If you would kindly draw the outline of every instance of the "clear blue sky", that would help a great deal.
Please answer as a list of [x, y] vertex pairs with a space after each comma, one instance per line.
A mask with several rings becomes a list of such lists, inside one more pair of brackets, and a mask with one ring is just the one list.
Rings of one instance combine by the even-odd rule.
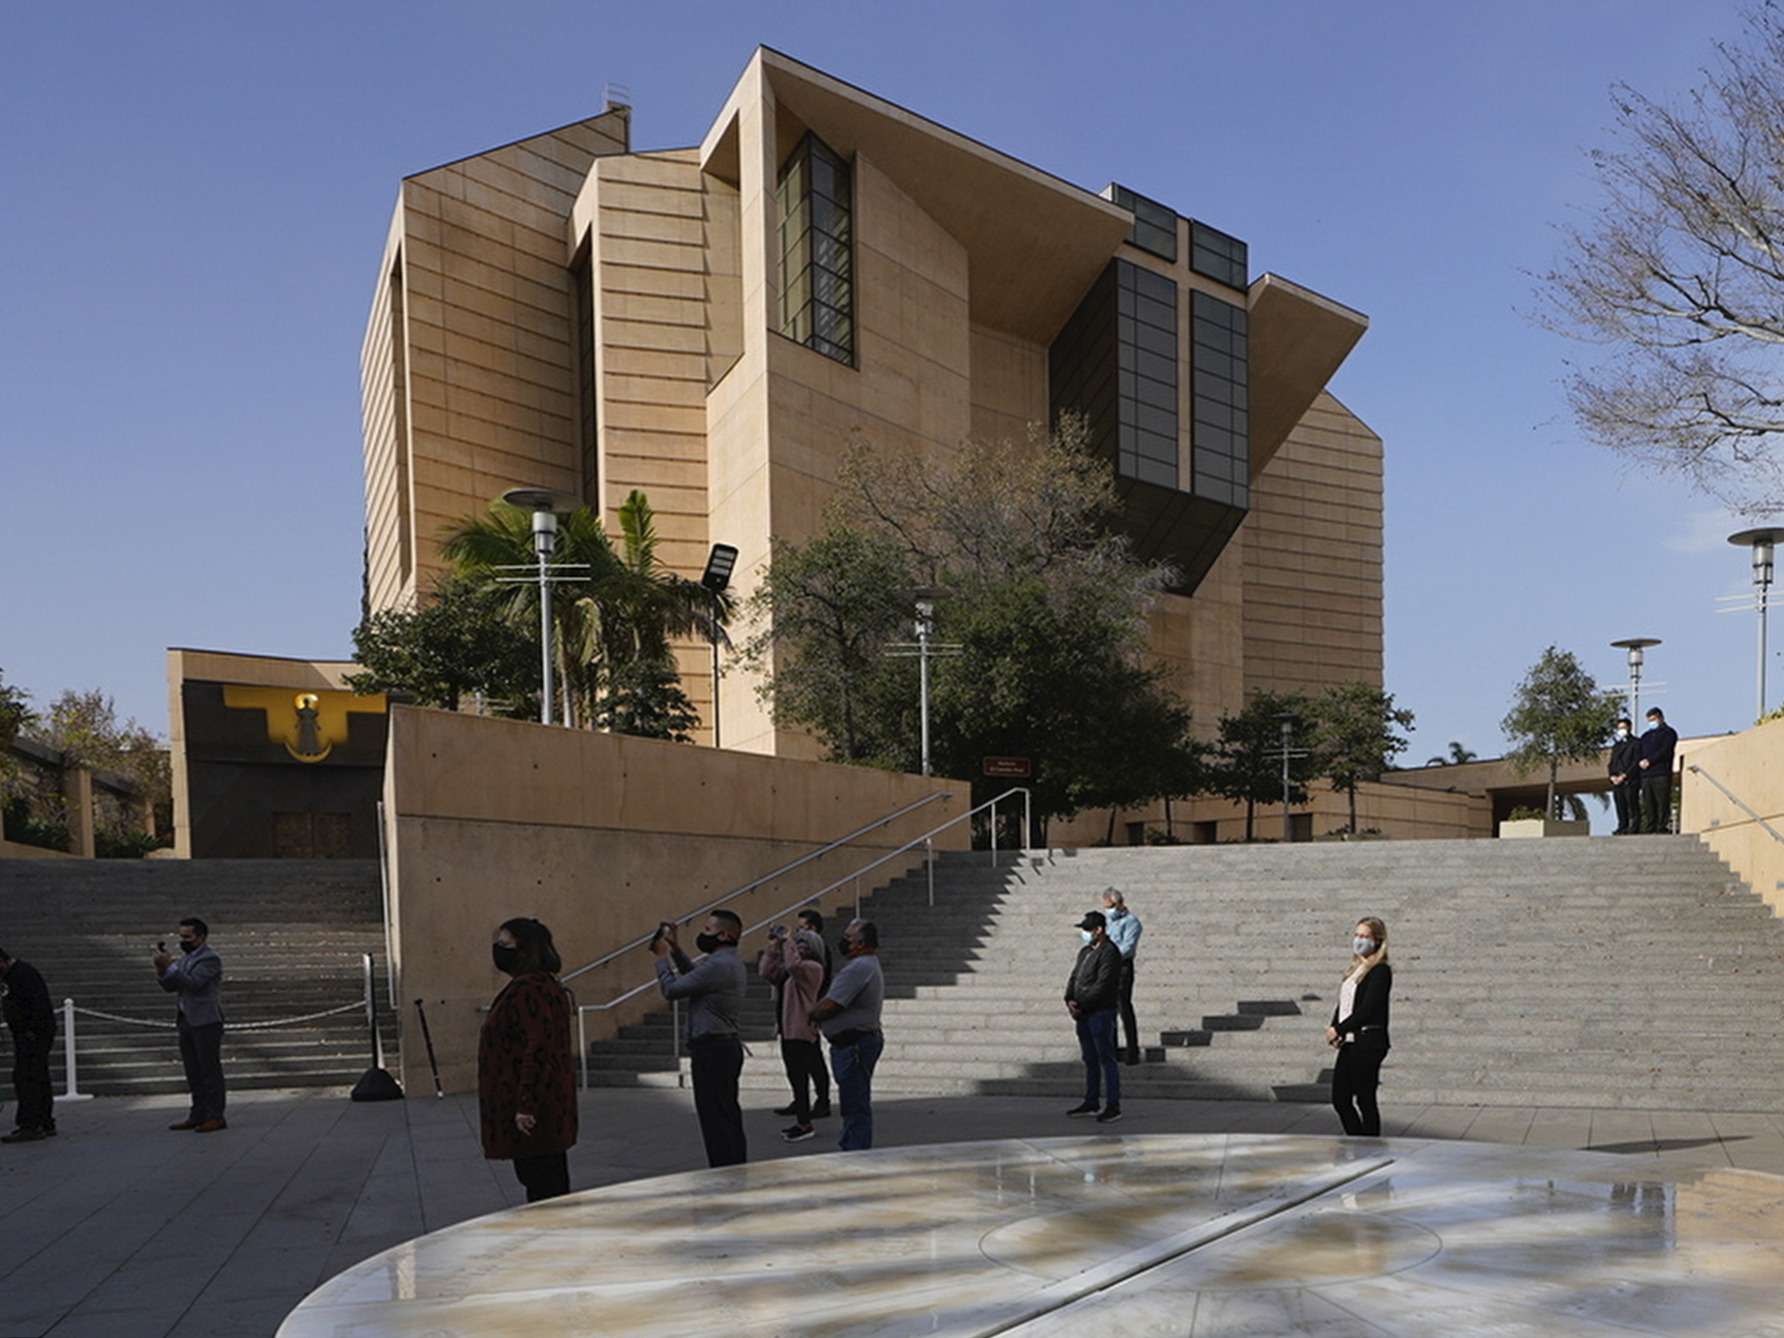
[[[1719, 0], [1511, 0], [1463, 7], [1418, 0], [1158, 0], [774, 4], [321, 0], [294, 10], [225, 0], [12, 5], [0, 25], [0, 610], [0, 670], [44, 707], [64, 688], [102, 688], [144, 726], [166, 733], [165, 647], [186, 646], [308, 657], [346, 657], [359, 609], [362, 499], [357, 359], [377, 264], [399, 177], [597, 112], [608, 82], [630, 88], [637, 148], [696, 143], [756, 44], [765, 43], [1092, 190], [1114, 179], [1248, 240], [1254, 272], [1274, 271], [1369, 314], [1373, 324], [1333, 388], [1387, 443], [1387, 687], [1419, 717], [1410, 762], [1443, 752], [1452, 738], [1490, 756], [1515, 682], [1550, 642], [1575, 651], [1605, 684], [1623, 679], [1619, 636], [1661, 636], [1647, 675], [1668, 685], [1657, 701], [1685, 734], [1740, 729], [1753, 717], [1754, 615], [1717, 615], [1716, 597], [1750, 589], [1745, 555], [1722, 542], [1740, 524], [1673, 482], [1637, 475], [1577, 438], [1559, 396], [1565, 360], [1582, 351], [1528, 323], [1535, 280], [1556, 254], [1555, 224], [1594, 197], [1584, 153], [1604, 139], [1614, 81], [1662, 95], [1690, 88], [1717, 39], [1739, 36], [1738, 6]], [[1784, 666], [1773, 656], [1772, 701], [1784, 696]]]

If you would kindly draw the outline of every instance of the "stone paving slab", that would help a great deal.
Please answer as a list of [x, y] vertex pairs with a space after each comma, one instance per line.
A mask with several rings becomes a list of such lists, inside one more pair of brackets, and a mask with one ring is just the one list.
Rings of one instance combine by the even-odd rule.
[[[524, 1201], [508, 1166], [481, 1158], [474, 1097], [461, 1096], [358, 1105], [327, 1089], [232, 1094], [229, 1130], [208, 1136], [166, 1131], [185, 1112], [183, 1097], [121, 1097], [57, 1104], [58, 1139], [0, 1148], [0, 1338], [263, 1338], [311, 1289], [359, 1260], [417, 1235]], [[1651, 1168], [1737, 1167], [1784, 1175], [1784, 1120], [1774, 1114], [1426, 1106], [1384, 1112], [1386, 1135], [1496, 1142], [1548, 1149], [1597, 1147]], [[594, 1089], [582, 1098], [582, 1140], [571, 1156], [572, 1184], [579, 1189], [700, 1168], [704, 1163], [689, 1092], [672, 1088]], [[1084, 1133], [1065, 1117], [1067, 1097], [887, 1097], [876, 1103], [876, 1136], [880, 1147]], [[1322, 1106], [1264, 1102], [1195, 1102], [1140, 1099], [1125, 1103], [1127, 1118], [1109, 1133], [1336, 1133], [1336, 1117]], [[778, 1093], [746, 1094], [746, 1121], [754, 1160], [834, 1151], [835, 1120], [819, 1122], [819, 1138], [793, 1146], [779, 1141]]]

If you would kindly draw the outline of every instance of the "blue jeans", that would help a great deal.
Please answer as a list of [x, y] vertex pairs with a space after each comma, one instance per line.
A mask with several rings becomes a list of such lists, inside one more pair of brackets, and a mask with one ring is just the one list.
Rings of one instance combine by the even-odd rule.
[[830, 1054], [841, 1118], [841, 1127], [838, 1145], [841, 1150], [862, 1150], [871, 1148], [873, 1140], [873, 1121], [871, 1103], [871, 1080], [873, 1071], [884, 1048], [884, 1034], [876, 1031], [863, 1036], [853, 1045], [831, 1047]]
[[1108, 1106], [1120, 1106], [1120, 1076], [1116, 1046], [1117, 1009], [1111, 1008], [1079, 1017], [1075, 1023], [1085, 1070], [1085, 1102], [1099, 1105], [1101, 1093], [1106, 1089]]

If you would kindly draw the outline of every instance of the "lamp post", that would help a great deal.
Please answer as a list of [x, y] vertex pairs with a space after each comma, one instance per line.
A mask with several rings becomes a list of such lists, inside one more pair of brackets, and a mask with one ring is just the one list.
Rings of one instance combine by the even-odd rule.
[[947, 589], [937, 586], [912, 587], [911, 593], [916, 597], [914, 632], [917, 639], [911, 643], [892, 643], [885, 653], [894, 657], [914, 656], [919, 659], [920, 755], [921, 775], [931, 775], [930, 744], [930, 687], [929, 662], [932, 657], [960, 653], [960, 644], [944, 644], [933, 641], [935, 604], [949, 593]]
[[712, 743], [714, 748], [720, 747], [720, 621], [722, 593], [728, 586], [738, 555], [738, 549], [731, 545], [714, 543], [699, 583], [709, 592], [712, 606], [709, 625], [712, 655]]
[[1629, 715], [1632, 727], [1640, 727], [1639, 694], [1645, 648], [1662, 644], [1659, 638], [1634, 637], [1610, 642], [1614, 648], [1626, 649], [1629, 677]]
[[540, 611], [541, 675], [541, 723], [553, 724], [553, 703], [554, 695], [550, 593], [552, 557], [557, 541], [557, 511], [571, 509], [579, 505], [578, 499], [545, 489], [515, 488], [504, 492], [503, 501], [514, 507], [531, 511], [533, 542], [537, 563]]
[[1773, 579], [1774, 546], [1784, 538], [1784, 527], [1771, 526], [1744, 530], [1728, 537], [1729, 544], [1750, 548], [1755, 606], [1758, 614], [1757, 677], [1755, 719], [1766, 715], [1767, 612], [1769, 600], [1769, 588]]

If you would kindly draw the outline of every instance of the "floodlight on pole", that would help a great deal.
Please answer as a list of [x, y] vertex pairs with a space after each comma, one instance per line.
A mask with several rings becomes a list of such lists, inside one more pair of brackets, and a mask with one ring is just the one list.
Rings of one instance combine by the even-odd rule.
[[1767, 710], [1766, 686], [1767, 634], [1767, 616], [1769, 601], [1769, 589], [1773, 581], [1775, 544], [1784, 539], [1784, 527], [1766, 526], [1741, 531], [1728, 537], [1729, 544], [1750, 549], [1754, 591], [1753, 598], [1758, 617], [1755, 719], [1763, 717]]
[[919, 660], [920, 756], [921, 775], [931, 775], [930, 729], [930, 684], [929, 663], [932, 657], [961, 653], [961, 645], [933, 642], [935, 604], [950, 593], [947, 589], [937, 586], [912, 587], [911, 593], [916, 597], [914, 630], [917, 640], [912, 643], [893, 643], [886, 653], [895, 656], [916, 656]]
[[578, 499], [548, 490], [531, 488], [514, 488], [503, 493], [503, 501], [512, 506], [532, 512], [533, 544], [536, 556], [540, 611], [541, 678], [541, 723], [553, 724], [554, 677], [553, 672], [550, 584], [551, 580], [551, 560], [557, 542], [557, 511], [572, 509], [580, 504]]
[[1634, 637], [1610, 642], [1614, 648], [1626, 649], [1629, 677], [1629, 717], [1633, 728], [1637, 727], [1640, 720], [1639, 697], [1645, 649], [1662, 644], [1659, 638]]
[[728, 585], [738, 557], [738, 549], [733, 545], [714, 543], [699, 583], [710, 593], [712, 607], [709, 622], [712, 657], [712, 742], [714, 749], [720, 746], [720, 630], [721, 596]]

